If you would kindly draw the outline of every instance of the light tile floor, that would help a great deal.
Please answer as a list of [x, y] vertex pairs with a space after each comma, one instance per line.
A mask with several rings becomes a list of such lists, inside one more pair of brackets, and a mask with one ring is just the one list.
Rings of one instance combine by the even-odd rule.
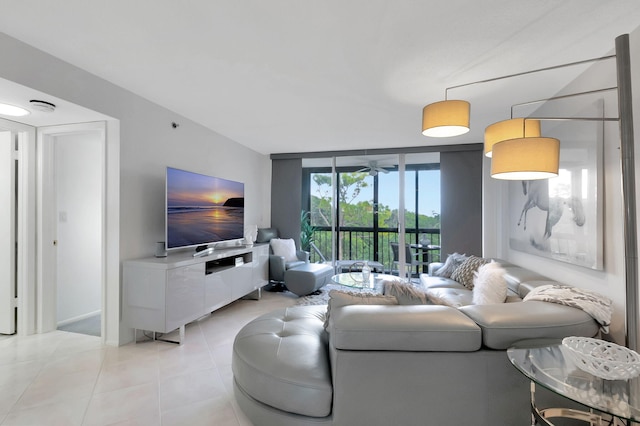
[[98, 337], [60, 331], [30, 336], [13, 336], [0, 338], [0, 426], [25, 425], [31, 426], [50, 425], [72, 426], [77, 425], [189, 425], [246, 426], [251, 424], [235, 403], [232, 387], [231, 350], [234, 337], [242, 326], [260, 314], [295, 304], [296, 297], [290, 293], [274, 293], [264, 292], [261, 300], [240, 300], [186, 327], [185, 341], [183, 345], [155, 341], [145, 341], [118, 347], [102, 346]]

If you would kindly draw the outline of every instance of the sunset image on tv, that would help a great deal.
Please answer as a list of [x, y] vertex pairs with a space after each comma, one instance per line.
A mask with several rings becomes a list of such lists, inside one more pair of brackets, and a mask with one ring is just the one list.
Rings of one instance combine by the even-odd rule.
[[167, 238], [167, 248], [185, 247], [243, 238], [244, 234], [244, 187], [243, 183], [195, 173], [168, 167], [166, 176]]

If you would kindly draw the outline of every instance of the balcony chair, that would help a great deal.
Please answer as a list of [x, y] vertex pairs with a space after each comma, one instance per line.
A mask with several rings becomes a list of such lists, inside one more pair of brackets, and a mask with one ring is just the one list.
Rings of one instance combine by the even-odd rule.
[[[424, 268], [428, 267], [429, 262], [422, 261], [420, 253], [414, 252], [409, 244], [405, 244], [405, 267], [413, 277], [413, 270], [415, 267], [417, 271], [420, 266]], [[399, 244], [395, 242], [390, 242], [393, 258], [393, 264], [398, 266], [398, 272], [400, 263], [399, 258]]]
[[[256, 243], [270, 243], [269, 268], [269, 285], [265, 286], [265, 290], [270, 291], [284, 291], [287, 289], [284, 283], [286, 271], [300, 266], [309, 263], [309, 252], [296, 249], [295, 246], [291, 247], [291, 242], [280, 239], [277, 229], [273, 228], [259, 228], [257, 234]], [[280, 241], [277, 245], [272, 243], [273, 239]], [[288, 250], [282, 251], [282, 247], [288, 248]]]

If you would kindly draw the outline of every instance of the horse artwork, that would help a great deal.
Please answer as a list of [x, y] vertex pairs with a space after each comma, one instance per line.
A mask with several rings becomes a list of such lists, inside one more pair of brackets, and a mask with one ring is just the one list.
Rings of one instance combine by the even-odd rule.
[[[574, 265], [597, 270], [604, 270], [604, 163], [604, 139], [607, 134], [603, 122], [597, 121], [541, 119], [541, 132], [547, 137], [557, 138], [560, 142], [559, 166], [557, 176], [548, 179], [534, 180], [516, 180], [508, 182], [503, 205], [508, 204], [508, 212], [499, 211], [497, 220], [505, 223], [509, 249]], [[529, 113], [538, 117], [605, 117], [605, 99], [595, 99], [591, 102], [568, 102], [558, 99], [534, 105]], [[507, 252], [519, 261], [528, 261], [516, 253]]]
[[541, 180], [522, 181], [522, 186], [523, 192], [526, 197], [517, 225], [523, 225], [523, 229], [526, 230], [527, 224], [527, 212], [534, 207], [546, 212], [546, 218], [544, 232], [541, 239], [536, 240], [533, 236], [531, 242], [539, 248], [544, 247], [538, 242], [548, 240], [552, 235], [552, 229], [561, 219], [565, 209], [569, 210], [573, 215], [572, 219], [576, 226], [581, 227], [584, 225], [586, 220], [583, 205], [581, 199], [576, 196], [570, 196], [566, 197], [556, 196], [550, 197], [549, 192], [549, 182], [546, 178]]
[[588, 182], [583, 182], [584, 175], [577, 173], [568, 173], [557, 178], [516, 182], [510, 182], [510, 216], [511, 220], [510, 231], [510, 248], [597, 269], [598, 263], [596, 247], [598, 247], [597, 233], [598, 227], [595, 197], [583, 197], [585, 187], [589, 189]]

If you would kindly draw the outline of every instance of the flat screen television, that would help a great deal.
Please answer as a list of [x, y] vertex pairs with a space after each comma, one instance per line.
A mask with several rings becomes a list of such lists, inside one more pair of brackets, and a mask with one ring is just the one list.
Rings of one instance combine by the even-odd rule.
[[216, 243], [242, 239], [244, 235], [244, 187], [243, 183], [168, 167], [166, 171], [166, 229], [165, 242], [168, 250], [192, 247], [205, 246]]

